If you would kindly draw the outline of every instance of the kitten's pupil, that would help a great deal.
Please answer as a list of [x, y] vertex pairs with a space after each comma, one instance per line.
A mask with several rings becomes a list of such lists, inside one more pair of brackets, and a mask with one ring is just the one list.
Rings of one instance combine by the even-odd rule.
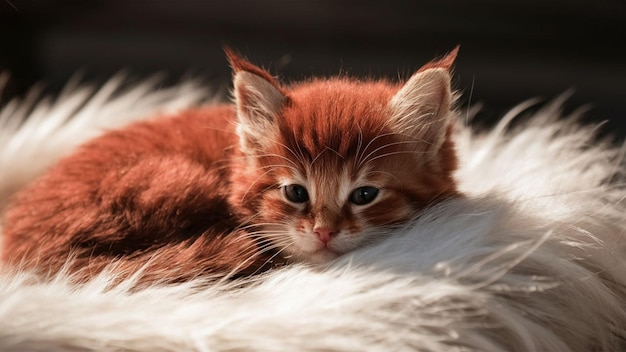
[[301, 203], [305, 202], [309, 200], [309, 196], [306, 188], [300, 185], [296, 184], [291, 184], [283, 187], [284, 194], [287, 199], [292, 202], [297, 203]]
[[364, 205], [369, 203], [373, 201], [377, 196], [379, 192], [379, 189], [374, 187], [368, 186], [364, 186], [366, 187], [361, 187], [354, 190], [350, 195], [349, 199], [353, 204], [360, 205]]

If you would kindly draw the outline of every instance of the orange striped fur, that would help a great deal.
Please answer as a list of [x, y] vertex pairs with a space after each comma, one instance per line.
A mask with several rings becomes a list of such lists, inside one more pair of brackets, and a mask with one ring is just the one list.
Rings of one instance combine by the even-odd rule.
[[452, 138], [453, 102], [449, 74], [457, 49], [442, 59], [427, 64], [403, 84], [345, 78], [317, 79], [289, 86], [282, 85], [267, 72], [227, 50], [234, 73], [234, 101], [233, 105], [209, 106], [160, 117], [105, 134], [89, 142], [58, 163], [14, 198], [3, 218], [4, 234], [3, 261], [39, 269], [44, 273], [59, 271], [71, 256], [70, 270], [87, 280], [112, 262], [123, 276], [142, 269], [146, 281], [175, 282], [205, 275], [238, 277], [253, 274], [290, 261], [324, 262], [378, 239], [384, 229], [405, 223], [430, 204], [458, 194], [452, 174], [457, 166]]

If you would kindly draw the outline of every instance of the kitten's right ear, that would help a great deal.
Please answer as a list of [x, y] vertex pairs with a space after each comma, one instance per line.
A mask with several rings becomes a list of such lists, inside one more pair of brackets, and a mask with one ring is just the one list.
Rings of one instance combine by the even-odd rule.
[[230, 48], [223, 48], [234, 72], [234, 94], [238, 117], [237, 132], [239, 136], [241, 147], [244, 152], [252, 152], [259, 148], [266, 147], [272, 142], [278, 127], [276, 121], [277, 116], [285, 103], [287, 98], [277, 83], [268, 72], [254, 65], [237, 55]]

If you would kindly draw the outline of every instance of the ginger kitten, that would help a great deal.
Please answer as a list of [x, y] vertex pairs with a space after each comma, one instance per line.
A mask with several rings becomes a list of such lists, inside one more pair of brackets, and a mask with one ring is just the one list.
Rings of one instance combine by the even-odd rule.
[[204, 275], [236, 277], [250, 275], [288, 261], [323, 263], [390, 234], [392, 228], [417, 216], [425, 206], [458, 194], [452, 174], [457, 164], [451, 133], [454, 114], [449, 72], [457, 53], [456, 49], [443, 58], [426, 64], [403, 84], [341, 77], [308, 81], [287, 86], [282, 85], [267, 72], [226, 49], [234, 74], [234, 104], [202, 107], [138, 123], [105, 134], [89, 142], [59, 162], [13, 199], [3, 218], [4, 234], [2, 256], [4, 262], [49, 273], [59, 271], [71, 257], [66, 269], [87, 280], [115, 261], [115, 270], [123, 276], [142, 268], [144, 281], [176, 282]]

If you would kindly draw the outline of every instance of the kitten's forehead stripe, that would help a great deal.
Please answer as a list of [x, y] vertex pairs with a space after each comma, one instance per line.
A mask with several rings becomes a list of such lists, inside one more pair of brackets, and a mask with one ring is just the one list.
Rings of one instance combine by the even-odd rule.
[[392, 86], [381, 82], [358, 82], [341, 79], [334, 79], [330, 81], [314, 81], [308, 84], [294, 87], [289, 97], [294, 102], [283, 110], [283, 132], [293, 131], [294, 136], [313, 159], [328, 148], [343, 156], [353, 155], [356, 151], [360, 133], [364, 133], [372, 135], [387, 129], [388, 113], [387, 106], [395, 90]]
[[313, 207], [318, 209], [322, 207], [326, 207], [338, 212], [346, 201], [353, 186], [352, 183], [349, 170], [345, 165], [341, 168], [337, 169], [332, 169], [321, 167], [315, 167], [311, 172], [309, 182], [312, 188], [311, 192], [315, 195], [311, 202]]
[[346, 164], [340, 174], [338, 197], [339, 201], [344, 202], [348, 199], [349, 195], [354, 187], [354, 183], [351, 176], [351, 173]]

